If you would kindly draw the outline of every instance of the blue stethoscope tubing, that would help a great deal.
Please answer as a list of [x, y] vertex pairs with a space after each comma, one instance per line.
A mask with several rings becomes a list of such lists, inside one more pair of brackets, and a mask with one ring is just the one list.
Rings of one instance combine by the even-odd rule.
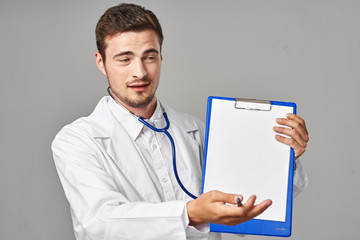
[[170, 141], [172, 147], [173, 167], [175, 176], [177, 181], [179, 185], [185, 193], [189, 196], [194, 199], [198, 198], [197, 197], [189, 192], [183, 185], [178, 175], [176, 163], [176, 154], [175, 145], [174, 141], [172, 137], [168, 131], [170, 124], [169, 120], [167, 116], [166, 112], [163, 112], [163, 115], [166, 122], [166, 126], [163, 128], [157, 128], [153, 126], [147, 122], [140, 116], [138, 116], [138, 120], [146, 126], [152, 130], [156, 132], [161, 132], [165, 134], [168, 138]]

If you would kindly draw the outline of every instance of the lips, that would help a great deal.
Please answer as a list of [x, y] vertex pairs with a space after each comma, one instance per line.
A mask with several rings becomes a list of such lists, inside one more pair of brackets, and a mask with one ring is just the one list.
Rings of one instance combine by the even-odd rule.
[[150, 82], [135, 82], [137, 83], [132, 83], [128, 85], [128, 89], [129, 88], [137, 92], [140, 92], [145, 90], [150, 84]]

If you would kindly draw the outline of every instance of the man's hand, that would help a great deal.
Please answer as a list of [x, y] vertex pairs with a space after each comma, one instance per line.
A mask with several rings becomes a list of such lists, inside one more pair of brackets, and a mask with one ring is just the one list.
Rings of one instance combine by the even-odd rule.
[[305, 122], [302, 118], [294, 114], [288, 113], [286, 118], [279, 118], [275, 121], [281, 125], [287, 126], [287, 127], [282, 127], [274, 126], [274, 132], [284, 134], [290, 137], [290, 138], [285, 137], [278, 135], [275, 136], [276, 140], [283, 143], [288, 145], [294, 149], [295, 155], [295, 159], [299, 158], [305, 151], [309, 138], [308, 133]]
[[242, 195], [227, 194], [217, 191], [211, 191], [201, 195], [196, 199], [187, 203], [187, 210], [190, 222], [190, 225], [194, 226], [205, 223], [213, 223], [227, 225], [236, 225], [249, 220], [257, 216], [263, 212], [272, 204], [272, 200], [265, 200], [259, 204], [255, 205], [256, 196], [252, 196], [243, 204], [239, 207], [235, 206], [226, 205], [226, 203], [237, 204], [237, 198], [243, 199]]

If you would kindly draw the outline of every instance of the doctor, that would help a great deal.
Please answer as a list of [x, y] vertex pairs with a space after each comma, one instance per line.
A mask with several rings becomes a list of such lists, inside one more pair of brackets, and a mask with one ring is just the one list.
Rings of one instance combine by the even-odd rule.
[[[241, 207], [230, 206], [225, 203], [235, 204], [240, 195], [229, 194], [213, 191], [200, 195], [204, 138], [204, 125], [197, 119], [189, 115], [175, 111], [157, 99], [156, 92], [159, 82], [162, 59], [161, 50], [163, 39], [161, 27], [155, 15], [150, 11], [134, 4], [121, 4], [107, 10], [96, 25], [96, 39], [98, 50], [95, 54], [96, 64], [100, 71], [107, 77], [111, 96], [102, 98], [91, 115], [77, 120], [63, 128], [57, 135], [52, 145], [55, 164], [66, 196], [70, 204], [75, 235], [77, 240], [104, 239], [109, 240], [124, 239], [219, 239], [219, 234], [209, 234], [208, 222], [234, 225], [251, 219], [263, 212], [272, 204], [270, 199], [255, 205], [255, 195], [245, 200]], [[276, 132], [288, 135], [289, 139], [277, 135], [277, 140], [293, 147], [297, 158], [305, 151], [308, 135], [304, 121], [296, 115], [291, 115], [284, 119], [280, 119], [278, 123], [292, 128], [273, 128]], [[171, 144], [164, 133], [156, 133], [137, 120], [140, 115], [155, 127], [161, 128], [166, 125], [163, 112], [166, 112], [170, 123], [169, 132], [175, 141], [178, 170], [182, 182], [191, 193], [200, 197], [194, 200], [188, 197], [179, 186], [175, 178], [172, 166]], [[298, 159], [295, 173], [295, 194], [299, 193], [308, 182]]]

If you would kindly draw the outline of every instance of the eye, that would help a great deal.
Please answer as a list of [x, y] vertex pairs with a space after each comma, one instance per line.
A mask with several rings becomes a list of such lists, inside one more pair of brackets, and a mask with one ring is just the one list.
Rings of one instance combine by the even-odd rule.
[[147, 62], [151, 62], [155, 61], [157, 57], [154, 55], [148, 55], [144, 57], [144, 60]]
[[116, 62], [121, 66], [126, 66], [130, 64], [131, 60], [131, 58], [127, 57], [120, 57], [116, 59]]
[[117, 60], [120, 62], [125, 63], [126, 63], [130, 61], [130, 59], [128, 58], [121, 58]]

